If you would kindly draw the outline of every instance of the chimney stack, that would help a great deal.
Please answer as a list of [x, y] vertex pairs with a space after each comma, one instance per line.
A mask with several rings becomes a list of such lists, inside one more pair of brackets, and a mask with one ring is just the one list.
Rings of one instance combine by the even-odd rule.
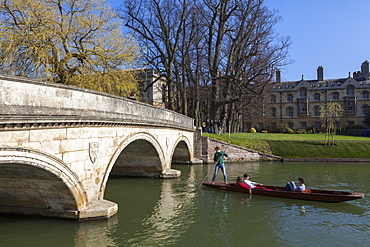
[[276, 71], [276, 83], [280, 83], [281, 81], [281, 72], [278, 68]]
[[353, 77], [356, 78], [362, 77], [362, 75], [361, 71], [354, 71], [353, 73]]
[[323, 81], [324, 79], [323, 71], [323, 67], [321, 66], [320, 65], [317, 69], [317, 80], [319, 81]]
[[366, 59], [366, 61], [362, 63], [361, 68], [361, 76], [365, 78], [367, 80], [369, 80], [369, 63]]

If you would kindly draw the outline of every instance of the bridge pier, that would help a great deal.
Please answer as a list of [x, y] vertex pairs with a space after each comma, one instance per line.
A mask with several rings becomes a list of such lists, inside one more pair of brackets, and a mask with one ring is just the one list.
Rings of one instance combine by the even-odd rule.
[[109, 218], [114, 215], [118, 212], [118, 205], [115, 203], [110, 201], [104, 200], [95, 200], [91, 202], [90, 202], [88, 206], [84, 208], [83, 208], [78, 212], [79, 214], [78, 219], [81, 220], [89, 220], [96, 219]]
[[168, 169], [164, 171], [163, 171], [161, 175], [159, 176], [162, 178], [177, 178], [181, 176], [181, 171], [173, 169]]

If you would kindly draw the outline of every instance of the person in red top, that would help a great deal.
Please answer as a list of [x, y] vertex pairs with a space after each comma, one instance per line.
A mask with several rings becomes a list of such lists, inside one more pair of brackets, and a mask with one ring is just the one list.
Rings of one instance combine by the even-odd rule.
[[243, 178], [242, 176], [238, 176], [237, 179], [237, 186], [243, 188], [248, 189], [250, 194], [252, 194], [252, 191], [250, 187], [243, 182]]

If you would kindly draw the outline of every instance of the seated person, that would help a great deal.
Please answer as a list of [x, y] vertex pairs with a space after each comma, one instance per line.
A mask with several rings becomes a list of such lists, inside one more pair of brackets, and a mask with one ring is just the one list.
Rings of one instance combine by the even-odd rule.
[[263, 185], [259, 183], [253, 182], [249, 180], [250, 178], [249, 179], [249, 175], [250, 174], [246, 173], [244, 175], [244, 181], [243, 179], [244, 185], [245, 183], [248, 187], [249, 185], [249, 188], [253, 189], [257, 187], [262, 187]]
[[250, 187], [243, 182], [243, 179], [240, 175], [239, 177], [238, 175], [237, 179], [236, 183], [237, 181], [237, 186], [240, 187], [248, 189], [250, 189]]
[[306, 182], [305, 178], [301, 177], [299, 177], [298, 180], [299, 185], [297, 188], [294, 182], [292, 181], [287, 184], [284, 189], [284, 191], [301, 192], [305, 192], [306, 188], [305, 187], [305, 182]]
[[243, 182], [243, 178], [240, 176], [238, 176], [236, 182], [237, 186], [243, 188], [248, 189], [250, 194], [252, 193], [251, 188]]

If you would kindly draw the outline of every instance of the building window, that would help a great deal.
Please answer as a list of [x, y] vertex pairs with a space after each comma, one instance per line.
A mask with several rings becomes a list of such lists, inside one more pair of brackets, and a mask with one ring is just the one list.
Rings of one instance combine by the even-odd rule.
[[320, 107], [319, 106], [315, 106], [314, 109], [314, 117], [319, 117], [320, 115]]
[[271, 103], [276, 103], [276, 95], [271, 95]]
[[362, 94], [362, 99], [369, 99], [369, 92], [368, 91], [364, 91]]
[[338, 101], [339, 99], [339, 93], [336, 92], [332, 94], [332, 100], [334, 101]]
[[274, 131], [275, 130], [277, 129], [277, 125], [276, 122], [271, 122], [271, 127]]
[[307, 103], [303, 102], [302, 101], [299, 105], [299, 114], [302, 115], [307, 115]]
[[303, 99], [302, 98], [298, 99], [298, 114], [301, 115], [308, 115], [308, 100], [307, 98]]
[[354, 87], [355, 86], [348, 86], [346, 89], [347, 96], [354, 96], [354, 90], [355, 92]]
[[294, 123], [292, 122], [287, 122], [288, 126], [288, 128], [293, 129], [294, 127]]
[[276, 118], [276, 111], [277, 111], [275, 107], [274, 106], [271, 110], [271, 118]]
[[300, 125], [301, 125], [301, 129], [306, 129], [307, 127], [307, 122], [301, 122]]
[[369, 106], [368, 105], [364, 105], [362, 109], [362, 116], [367, 116], [369, 112]]
[[307, 90], [305, 88], [301, 88], [303, 89], [300, 89], [300, 98], [306, 98], [307, 96]]
[[319, 129], [321, 127], [321, 123], [319, 122], [315, 122], [314, 124], [314, 128], [317, 129]]
[[287, 102], [293, 102], [293, 96], [294, 95], [291, 94], [287, 95]]
[[345, 103], [346, 109], [346, 113], [352, 114], [356, 112], [355, 110], [356, 106], [355, 102], [353, 101], [349, 101]]
[[320, 101], [320, 95], [321, 94], [318, 93], [314, 94], [314, 101]]
[[292, 107], [288, 107], [287, 110], [287, 117], [289, 118], [293, 118], [293, 108]]
[[260, 122], [258, 124], [258, 130], [262, 130], [263, 128], [263, 124], [264, 123]]

